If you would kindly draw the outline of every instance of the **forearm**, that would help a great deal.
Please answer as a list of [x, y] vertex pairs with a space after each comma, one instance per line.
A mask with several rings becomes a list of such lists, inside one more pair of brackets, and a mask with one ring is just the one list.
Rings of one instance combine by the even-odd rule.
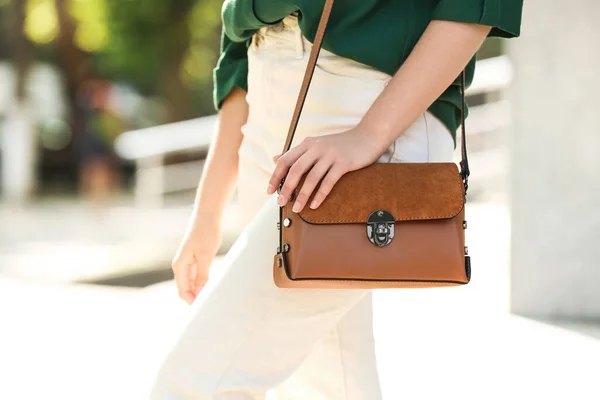
[[204, 222], [211, 221], [218, 224], [225, 206], [235, 187], [238, 173], [238, 152], [242, 139], [241, 126], [246, 123], [248, 115], [248, 105], [245, 99], [245, 91], [235, 88], [224, 101], [220, 110], [217, 133], [209, 151], [196, 196], [194, 213], [195, 219]]
[[416, 120], [448, 87], [457, 77], [482, 44], [491, 28], [487, 26], [447, 21], [432, 21], [409, 56], [365, 115], [357, 128], [374, 137], [378, 150], [382, 152]]

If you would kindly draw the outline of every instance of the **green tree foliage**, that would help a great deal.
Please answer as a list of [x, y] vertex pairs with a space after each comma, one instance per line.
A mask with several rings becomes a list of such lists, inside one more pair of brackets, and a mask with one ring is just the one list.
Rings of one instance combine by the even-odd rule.
[[178, 0], [174, 1], [154, 0], [65, 0], [61, 3], [56, 0], [27, 0], [27, 18], [24, 28], [29, 38], [40, 46], [53, 45], [60, 32], [59, 20], [56, 15], [57, 4], [65, 4], [76, 26], [73, 39], [75, 45], [88, 55], [95, 71], [102, 76], [132, 84], [145, 94], [164, 96], [174, 111], [172, 119], [188, 118], [193, 105], [189, 99], [204, 98], [200, 103], [206, 108], [210, 107], [210, 96], [211, 72], [218, 55], [221, 0]]

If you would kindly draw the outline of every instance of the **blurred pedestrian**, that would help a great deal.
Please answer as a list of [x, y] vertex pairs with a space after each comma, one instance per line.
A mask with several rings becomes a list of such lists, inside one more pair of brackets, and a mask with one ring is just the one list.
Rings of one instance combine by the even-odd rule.
[[119, 160], [113, 150], [115, 137], [122, 132], [121, 122], [118, 116], [112, 111], [110, 103], [110, 93], [113, 85], [108, 81], [97, 79], [91, 79], [82, 85], [78, 98], [83, 115], [83, 129], [80, 146], [80, 189], [84, 197], [99, 203], [104, 203], [110, 200], [117, 190], [120, 182], [119, 173]]
[[[372, 292], [360, 289], [281, 289], [273, 284], [272, 263], [278, 240], [278, 206], [286, 203], [300, 176], [309, 173], [313, 179], [294, 200], [294, 211], [319, 207], [341, 175], [377, 162], [451, 162], [460, 118], [460, 74], [466, 65], [467, 82], [473, 79], [475, 54], [487, 36], [513, 37], [519, 35], [522, 0], [368, 0], [346, 0], [335, 3], [295, 141], [296, 145], [279, 157], [321, 15], [324, 1], [274, 0], [226, 0], [223, 7], [224, 32], [221, 57], [215, 70], [215, 102], [220, 111], [220, 123], [198, 191], [194, 212], [172, 267], [181, 298], [193, 305], [193, 316], [159, 371], [152, 395], [153, 400], [264, 399], [267, 390], [274, 388], [279, 399], [328, 400], [338, 399], [377, 400], [382, 398], [376, 366], [372, 325]], [[227, 255], [222, 276], [208, 280], [209, 269], [219, 245], [221, 215], [235, 183], [247, 228]], [[279, 196], [274, 194], [285, 173], [286, 183]], [[314, 203], [306, 203], [320, 180]]]

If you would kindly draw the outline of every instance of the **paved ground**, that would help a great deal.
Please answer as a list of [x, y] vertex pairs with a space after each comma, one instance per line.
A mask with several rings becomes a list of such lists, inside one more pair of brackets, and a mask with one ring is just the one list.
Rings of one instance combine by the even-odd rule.
[[[509, 230], [506, 209], [500, 206], [471, 204], [468, 210], [468, 241], [473, 260], [474, 280], [468, 287], [433, 290], [381, 290], [375, 292], [375, 332], [378, 342], [377, 353], [385, 399], [536, 399], [541, 398], [600, 399], [600, 389], [597, 380], [600, 369], [600, 327], [575, 324], [564, 327], [508, 315], [507, 241]], [[140, 289], [128, 289], [44, 282], [0, 277], [0, 399], [123, 400], [143, 399], [159, 361], [188, 315], [188, 308], [177, 300], [172, 281]]]
[[[138, 208], [125, 198], [109, 207], [95, 207], [84, 202], [71, 199], [58, 199], [37, 204], [20, 207], [0, 203], [0, 274], [12, 277], [58, 282], [87, 281], [168, 268], [190, 215], [192, 200], [176, 201], [166, 208]], [[230, 205], [223, 219], [224, 231], [223, 248], [229, 246], [239, 231], [236, 221], [236, 205]]]

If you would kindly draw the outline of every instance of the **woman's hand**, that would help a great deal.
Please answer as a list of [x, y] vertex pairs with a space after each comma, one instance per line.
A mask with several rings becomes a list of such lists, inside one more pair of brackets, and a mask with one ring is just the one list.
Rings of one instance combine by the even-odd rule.
[[191, 305], [208, 280], [209, 270], [213, 260], [216, 255], [220, 245], [221, 236], [219, 223], [210, 221], [195, 219], [192, 222], [182, 241], [175, 257], [172, 263], [172, 267], [180, 298], [189, 304]]
[[276, 190], [285, 176], [285, 182], [279, 194], [279, 205], [285, 205], [304, 174], [308, 174], [297, 197], [293, 207], [293, 212], [299, 212], [304, 208], [312, 193], [319, 187], [309, 207], [315, 209], [321, 204], [332, 189], [334, 185], [345, 173], [365, 167], [375, 162], [388, 146], [379, 143], [373, 137], [358, 129], [354, 129], [341, 133], [307, 138], [284, 154], [275, 156], [274, 160], [277, 164], [267, 190], [268, 194], [273, 194]]
[[285, 176], [285, 181], [279, 196], [279, 205], [285, 205], [304, 174], [308, 174], [294, 205], [292, 211], [301, 212], [314, 190], [319, 186], [310, 207], [314, 209], [320, 205], [343, 174], [367, 166], [376, 161], [389, 145], [417, 119], [448, 87], [456, 78], [481, 45], [490, 31], [491, 26], [435, 20], [431, 22], [411, 53], [354, 129], [337, 134], [308, 138], [284, 154], [275, 158], [277, 166], [270, 180], [267, 192], [273, 195]]

